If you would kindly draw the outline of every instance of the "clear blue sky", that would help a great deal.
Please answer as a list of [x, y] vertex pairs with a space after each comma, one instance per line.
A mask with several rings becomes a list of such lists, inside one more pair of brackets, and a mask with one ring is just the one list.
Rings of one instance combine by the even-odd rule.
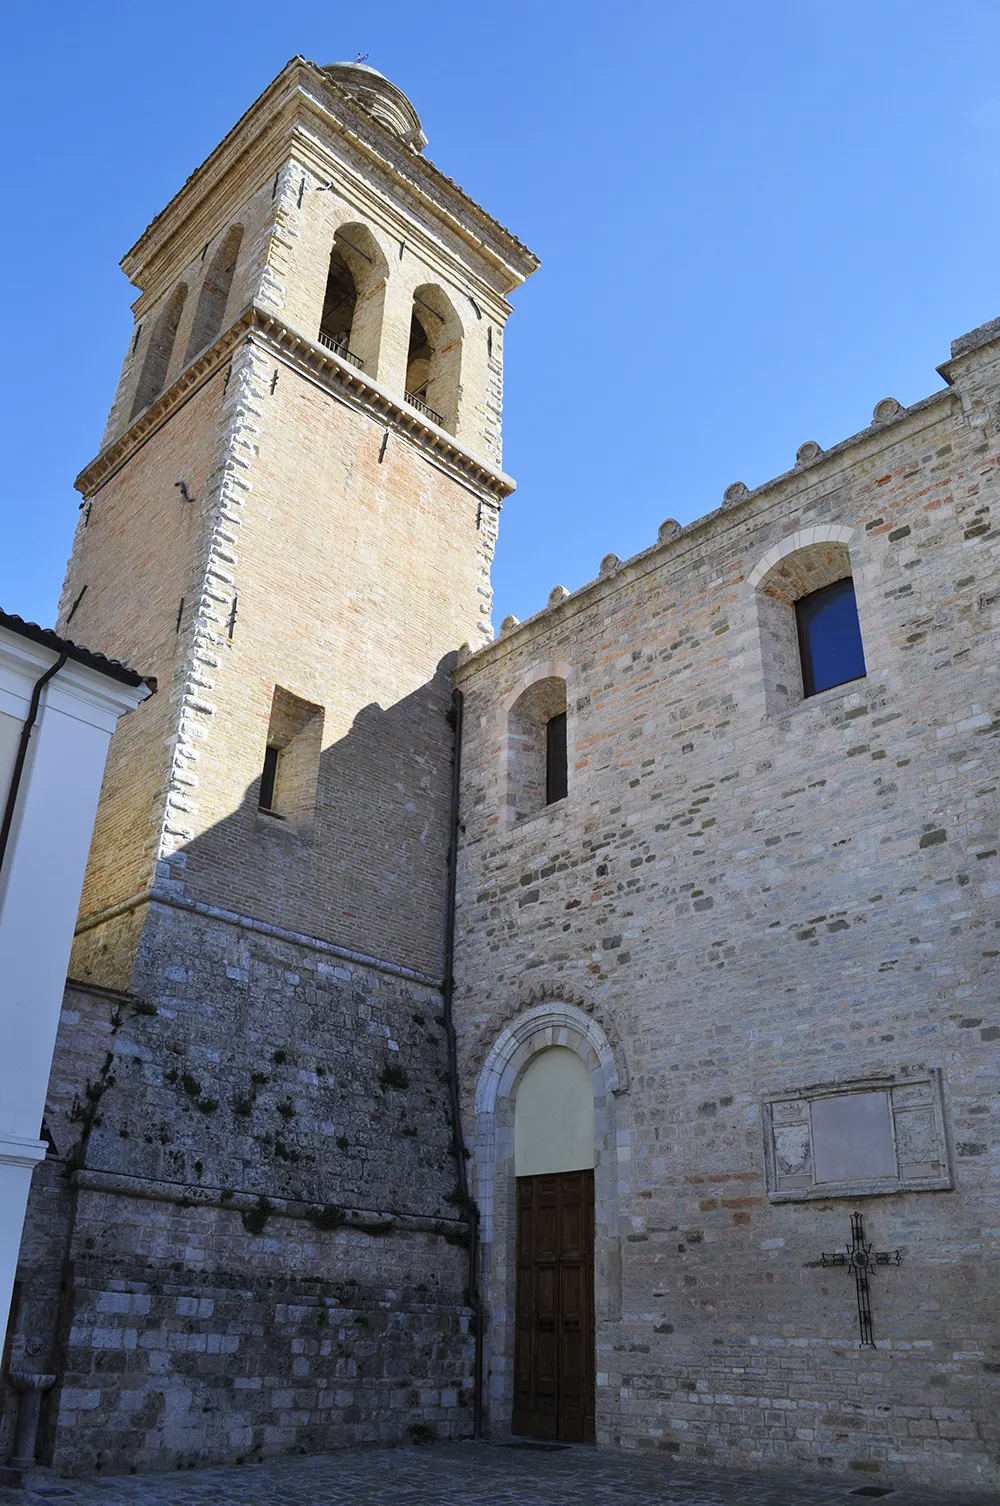
[[6, 232], [1, 243], [4, 332], [1, 605], [51, 623], [77, 511], [71, 478], [96, 451], [130, 327], [131, 290], [116, 263], [122, 253], [287, 59], [298, 52], [321, 63], [363, 52], [413, 98], [430, 141], [428, 155], [542, 256], [543, 269], [517, 294], [506, 347], [505, 464], [520, 486], [505, 508], [495, 574], [497, 618], [537, 611], [556, 582], [573, 589], [594, 576], [603, 553], [627, 556], [650, 544], [663, 517], [688, 521], [715, 507], [732, 480], [753, 486], [789, 467], [802, 440], [831, 444], [868, 424], [874, 402], [889, 394], [908, 404], [935, 389], [951, 338], [1000, 313], [1000, 6], [992, 3], [723, 0], [595, 5], [587, 0], [509, 0], [503, 5], [387, 0], [375, 5], [173, 0], [169, 7], [55, 0], [12, 8], [5, 27]]

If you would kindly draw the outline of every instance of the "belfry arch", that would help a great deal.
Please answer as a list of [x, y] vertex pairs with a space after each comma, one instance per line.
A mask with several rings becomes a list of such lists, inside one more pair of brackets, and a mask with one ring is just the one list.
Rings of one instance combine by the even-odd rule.
[[156, 320], [145, 355], [130, 414], [130, 420], [151, 404], [164, 388], [173, 353], [178, 328], [187, 297], [187, 286], [182, 284], [173, 291]]
[[215, 341], [221, 332], [243, 237], [243, 226], [234, 226], [229, 229], [213, 255], [201, 289], [184, 361], [189, 362]]
[[[475, 1190], [480, 1213], [480, 1265], [483, 1301], [490, 1316], [484, 1347], [484, 1386], [492, 1427], [501, 1433], [510, 1430], [515, 1404], [515, 1351], [517, 1347], [518, 1195], [535, 1168], [550, 1169], [544, 1154], [526, 1152], [524, 1112], [518, 1113], [518, 1092], [538, 1075], [543, 1092], [557, 1087], [560, 1076], [568, 1088], [574, 1076], [589, 1083], [593, 1101], [582, 1114], [592, 1138], [589, 1158], [582, 1151], [579, 1123], [566, 1129], [562, 1154], [575, 1168], [585, 1172], [588, 1159], [593, 1178], [593, 1307], [597, 1325], [616, 1319], [621, 1309], [621, 1265], [617, 1191], [618, 1175], [617, 1101], [628, 1085], [623, 1061], [599, 1023], [577, 1004], [554, 996], [525, 1009], [498, 1034], [479, 1073], [475, 1097]], [[567, 1072], [565, 1063], [553, 1074], [557, 1052], [574, 1054], [585, 1073]], [[519, 1160], [529, 1173], [527, 1179], [520, 1175]]]
[[374, 236], [363, 224], [353, 222], [341, 226], [335, 233], [331, 250], [319, 330], [320, 342], [373, 377], [377, 374], [382, 342], [388, 264]]
[[440, 426], [453, 433], [457, 431], [461, 396], [462, 325], [454, 306], [440, 287], [426, 283], [415, 290], [412, 305], [405, 386], [406, 399]]

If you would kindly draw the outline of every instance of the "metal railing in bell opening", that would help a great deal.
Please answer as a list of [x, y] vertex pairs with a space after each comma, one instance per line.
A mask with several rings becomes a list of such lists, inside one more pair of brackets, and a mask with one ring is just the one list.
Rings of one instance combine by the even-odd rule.
[[343, 359], [347, 360], [360, 369], [364, 368], [364, 360], [349, 349], [345, 341], [325, 334], [321, 331], [318, 337], [320, 343]]
[[444, 427], [444, 420], [442, 415], [413, 393], [406, 391], [405, 396], [407, 403], [416, 408], [440, 427]]

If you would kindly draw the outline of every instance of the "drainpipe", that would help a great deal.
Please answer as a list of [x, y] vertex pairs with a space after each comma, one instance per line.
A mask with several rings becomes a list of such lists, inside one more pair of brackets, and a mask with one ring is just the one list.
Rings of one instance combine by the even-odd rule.
[[483, 1366], [486, 1311], [479, 1291], [479, 1210], [469, 1191], [465, 1142], [462, 1134], [456, 1036], [453, 1017], [454, 953], [462, 735], [464, 702], [462, 692], [455, 688], [452, 693], [452, 718], [454, 739], [450, 823], [443, 993], [443, 1013], [446, 1035], [453, 1152], [457, 1170], [457, 1189], [469, 1227], [468, 1302], [474, 1313], [475, 1331], [474, 1412], [474, 1438], [484, 1437]]
[[17, 803], [19, 790], [26, 761], [31, 734], [37, 720], [42, 692], [47, 684], [67, 662], [68, 652], [64, 651], [53, 665], [48, 668], [35, 683], [31, 694], [28, 713], [23, 725], [11, 778], [0, 831], [0, 873], [2, 870]]

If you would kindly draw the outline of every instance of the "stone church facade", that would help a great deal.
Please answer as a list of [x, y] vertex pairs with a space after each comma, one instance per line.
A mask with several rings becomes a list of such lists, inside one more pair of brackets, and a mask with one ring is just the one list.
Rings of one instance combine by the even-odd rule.
[[[956, 341], [940, 392], [909, 408], [880, 401], [870, 428], [828, 451], [807, 442], [789, 472], [755, 491], [730, 486], [721, 508], [624, 562], [608, 555], [596, 581], [491, 637], [489, 576], [500, 504], [514, 486], [501, 467], [502, 355], [508, 296], [538, 263], [528, 250], [422, 156], [421, 124], [406, 97], [370, 69], [291, 61], [149, 228], [122, 264], [139, 290], [134, 334], [101, 450], [77, 482], [84, 497], [59, 626], [157, 679], [158, 691], [116, 733], [96, 828], [46, 1115], [53, 1151], [35, 1175], [7, 1359], [57, 1377], [43, 1412], [42, 1455], [66, 1471], [184, 1466], [356, 1443], [511, 1431], [703, 1458], [985, 1489], [997, 1481], [997, 988], [1000, 935], [996, 781], [1000, 322]], [[801, 601], [845, 584], [857, 606], [864, 665], [848, 682], [804, 694]]]

